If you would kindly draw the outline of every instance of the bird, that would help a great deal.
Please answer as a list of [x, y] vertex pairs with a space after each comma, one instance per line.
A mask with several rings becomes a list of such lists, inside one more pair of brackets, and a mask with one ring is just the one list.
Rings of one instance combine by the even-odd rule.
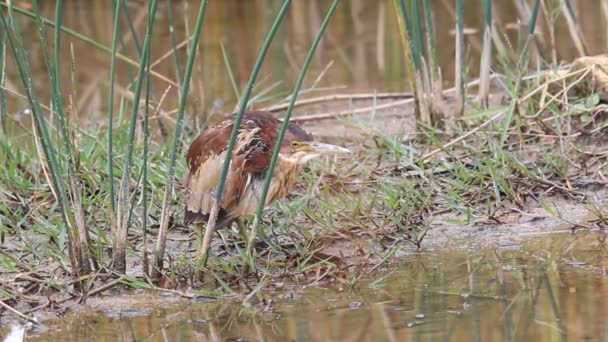
[[[262, 111], [244, 112], [235, 143], [215, 226], [216, 230], [231, 226], [235, 220], [242, 238], [246, 240], [247, 236], [243, 220], [256, 213], [259, 203], [264, 182], [279, 135], [282, 122], [270, 112]], [[196, 225], [197, 236], [201, 238], [203, 226], [209, 219], [227, 150], [228, 141], [235, 124], [236, 114], [228, 116], [221, 122], [201, 132], [192, 142], [186, 154], [187, 168], [184, 179], [186, 193], [184, 225]], [[313, 139], [312, 135], [294, 122], [289, 122], [280, 150], [265, 202], [264, 207], [288, 195], [295, 186], [300, 168], [309, 161], [324, 154], [350, 154], [350, 150], [340, 146], [318, 142]]]

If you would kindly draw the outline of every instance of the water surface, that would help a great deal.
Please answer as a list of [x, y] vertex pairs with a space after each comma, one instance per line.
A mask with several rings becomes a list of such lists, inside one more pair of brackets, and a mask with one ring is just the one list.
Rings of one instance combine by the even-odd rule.
[[482, 250], [425, 251], [390, 264], [383, 270], [374, 273], [353, 288], [337, 282], [309, 287], [302, 291], [287, 291], [264, 293], [265, 302], [246, 307], [235, 301], [203, 303], [192, 302], [183, 306], [171, 308], [140, 304], [137, 309], [124, 310], [114, 309], [101, 313], [73, 315], [48, 323], [52, 328], [49, 332], [27, 338], [32, 341], [80, 341], [88, 339], [104, 341], [187, 341], [192, 340], [331, 341], [516, 341], [605, 340], [608, 336], [608, 278], [605, 273], [608, 257], [605, 241], [607, 234], [581, 232], [576, 234], [551, 234], [530, 240], [522, 244]]

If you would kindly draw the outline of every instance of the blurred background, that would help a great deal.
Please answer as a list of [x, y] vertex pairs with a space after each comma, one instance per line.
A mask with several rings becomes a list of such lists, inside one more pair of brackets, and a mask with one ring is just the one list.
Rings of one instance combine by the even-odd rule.
[[[310, 67], [304, 89], [320, 77], [317, 87], [324, 93], [367, 92], [379, 91], [401, 92], [410, 90], [397, 18], [399, 14], [394, 1], [347, 0], [342, 2], [332, 19]], [[231, 112], [237, 100], [230, 77], [232, 72], [237, 88], [242, 89], [246, 83], [263, 40], [281, 3], [270, 0], [222, 0], [209, 3], [193, 77], [190, 102], [191, 113]], [[265, 92], [270, 103], [284, 97], [290, 92], [300, 67], [330, 2], [323, 0], [295, 0], [272, 45], [256, 87], [256, 93]], [[106, 110], [110, 54], [66, 34], [62, 43], [62, 84], [67, 86], [72, 82], [72, 68], [79, 96], [74, 108], [79, 116], [103, 118]], [[178, 65], [183, 69], [186, 57], [185, 37], [192, 30], [199, 5], [197, 1], [161, 1], [157, 16], [151, 49], [153, 70], [177, 82], [173, 47], [178, 50]], [[107, 47], [111, 46], [113, 10], [111, 1], [65, 1], [64, 25]], [[454, 1], [434, 0], [432, 4], [437, 56], [445, 89], [453, 86], [455, 57], [454, 36], [455, 22]], [[608, 45], [605, 2], [600, 0], [570, 0], [570, 5], [582, 34], [587, 54], [603, 53]], [[483, 13], [477, 1], [464, 1], [466, 76], [470, 79], [478, 77], [483, 35]], [[551, 62], [553, 48], [556, 53], [556, 62], [570, 61], [579, 55], [571, 39], [572, 34], [563, 15], [555, 14], [555, 43], [551, 41], [546, 17], [540, 13], [536, 30], [537, 40], [543, 42], [545, 60]], [[119, 51], [138, 62], [145, 27], [147, 6], [142, 1], [127, 1], [122, 24], [123, 34]], [[493, 2], [493, 20], [496, 33], [512, 44], [525, 35], [527, 28], [520, 20], [529, 8], [516, 0]], [[46, 74], [36, 26], [33, 20], [19, 16], [34, 73]], [[117, 61], [117, 83], [125, 91], [136, 72], [136, 68]], [[18, 76], [9, 58], [7, 62], [7, 87], [18, 89]], [[178, 98], [175, 85], [170, 89], [163, 106], [167, 111], [176, 108]], [[159, 99], [170, 84], [154, 77], [153, 98]], [[42, 14], [50, 19], [54, 17], [54, 1], [44, 1], [40, 3]], [[46, 76], [35, 79], [43, 98], [49, 98]], [[9, 113], [23, 109], [20, 104], [10, 100]], [[27, 2], [16, 2], [24, 9], [32, 6]], [[535, 67], [534, 56], [530, 65]]]

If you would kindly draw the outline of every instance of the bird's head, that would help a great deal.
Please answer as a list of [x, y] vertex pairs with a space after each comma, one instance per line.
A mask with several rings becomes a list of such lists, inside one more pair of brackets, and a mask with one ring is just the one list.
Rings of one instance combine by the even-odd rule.
[[299, 164], [304, 164], [310, 160], [325, 154], [351, 154], [352, 152], [345, 148], [335, 145], [317, 142], [318, 141], [301, 141], [295, 140], [290, 142], [285, 154], [292, 160]]

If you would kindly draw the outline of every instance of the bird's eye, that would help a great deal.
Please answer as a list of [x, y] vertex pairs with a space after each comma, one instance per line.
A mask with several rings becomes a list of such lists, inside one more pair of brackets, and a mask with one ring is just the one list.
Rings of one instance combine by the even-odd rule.
[[300, 143], [296, 141], [295, 141], [293, 142], [292, 143], [292, 147], [296, 148], [300, 147]]

